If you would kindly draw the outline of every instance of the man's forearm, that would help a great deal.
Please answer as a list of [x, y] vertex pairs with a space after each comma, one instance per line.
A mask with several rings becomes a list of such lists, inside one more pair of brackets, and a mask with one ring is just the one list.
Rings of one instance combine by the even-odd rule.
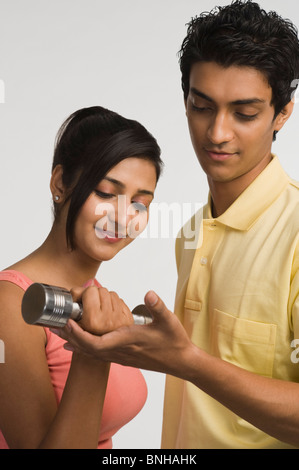
[[194, 346], [190, 351], [183, 374], [178, 372], [181, 378], [192, 383], [235, 413], [256, 427], [279, 440], [294, 446], [299, 446], [299, 384], [265, 377], [252, 373], [218, 358], [212, 356]]

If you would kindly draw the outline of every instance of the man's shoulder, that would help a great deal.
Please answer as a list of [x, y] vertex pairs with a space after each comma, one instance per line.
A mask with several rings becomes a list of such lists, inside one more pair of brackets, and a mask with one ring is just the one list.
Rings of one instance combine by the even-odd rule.
[[290, 183], [291, 187], [295, 188], [295, 192], [297, 189], [298, 195], [299, 193], [299, 181], [293, 180], [295, 179], [290, 178]]
[[289, 178], [289, 184], [287, 190], [287, 201], [288, 209], [291, 211], [295, 211], [296, 214], [298, 214], [299, 208], [299, 181], [295, 180], [296, 179]]

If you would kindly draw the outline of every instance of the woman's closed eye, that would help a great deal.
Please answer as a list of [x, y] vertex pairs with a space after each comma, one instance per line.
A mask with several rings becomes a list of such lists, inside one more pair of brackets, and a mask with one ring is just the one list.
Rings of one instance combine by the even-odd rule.
[[136, 211], [142, 212], [147, 211], [148, 207], [144, 204], [140, 202], [136, 202], [134, 201], [133, 200], [132, 205]]
[[[114, 199], [117, 197], [122, 198], [126, 198], [126, 196], [115, 193], [113, 193], [102, 191], [97, 189], [93, 191], [97, 194], [95, 195], [102, 199], [108, 200], [110, 199]], [[138, 211], [139, 213], [143, 212], [147, 212], [148, 208], [149, 208], [150, 202], [144, 202], [133, 200], [130, 204], [132, 205], [131, 206], [134, 211]], [[124, 200], [120, 201], [121, 206], [123, 206], [123, 201]]]
[[111, 198], [115, 196], [115, 194], [104, 192], [97, 190], [94, 191], [96, 195], [100, 197], [100, 198], [107, 199]]

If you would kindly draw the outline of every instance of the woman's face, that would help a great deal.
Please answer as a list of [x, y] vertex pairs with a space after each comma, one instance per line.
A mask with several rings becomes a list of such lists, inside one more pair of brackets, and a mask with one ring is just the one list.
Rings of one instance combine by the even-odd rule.
[[93, 259], [99, 261], [110, 260], [122, 249], [134, 240], [146, 227], [149, 215], [149, 207], [153, 199], [156, 185], [156, 170], [154, 164], [150, 161], [145, 159], [132, 157], [124, 160], [111, 169], [87, 199], [80, 212], [75, 225], [74, 238], [76, 250], [80, 250]]

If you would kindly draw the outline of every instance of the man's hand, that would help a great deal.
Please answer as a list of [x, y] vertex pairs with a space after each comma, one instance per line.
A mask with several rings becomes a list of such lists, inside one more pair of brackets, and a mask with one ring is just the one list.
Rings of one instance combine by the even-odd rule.
[[[98, 336], [99, 327], [93, 328], [96, 334], [92, 334], [88, 331], [88, 325], [82, 325], [70, 320], [67, 326], [63, 328], [60, 335], [67, 341], [65, 348], [90, 355], [104, 361], [175, 375], [182, 375], [182, 369], [194, 347], [187, 335], [185, 330], [174, 314], [168, 310], [164, 303], [154, 292], [150, 290], [145, 297], [145, 304], [153, 318], [153, 323], [146, 325], [134, 325], [132, 321], [126, 326], [115, 327], [114, 331]], [[93, 323], [92, 317], [97, 317], [97, 326], [103, 317], [102, 308], [102, 301], [97, 301], [95, 293], [86, 291], [84, 298], [85, 302], [84, 315], [88, 311], [89, 322]], [[105, 289], [105, 308], [112, 304], [115, 311], [122, 311], [123, 301]], [[98, 296], [102, 299], [101, 287]], [[125, 309], [125, 318], [128, 311]]]

